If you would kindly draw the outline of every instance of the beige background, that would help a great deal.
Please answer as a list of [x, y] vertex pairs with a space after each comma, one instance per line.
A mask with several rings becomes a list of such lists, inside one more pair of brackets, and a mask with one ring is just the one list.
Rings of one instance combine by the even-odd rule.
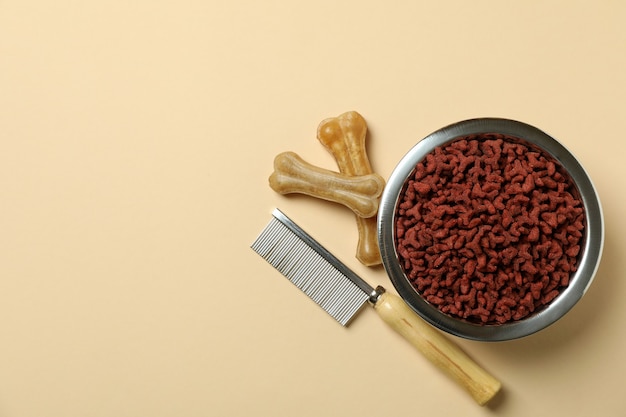
[[[625, 374], [624, 221], [626, 66], [626, 3], [621, 1], [436, 2], [424, 1], [109, 1], [105, 2], [0, 0], [0, 416], [318, 416], [322, 415], [617, 416], [626, 415]], [[473, 117], [496, 116], [521, 120], [550, 132], [577, 155], [596, 183], [603, 202], [607, 227], [605, 253], [596, 280], [583, 300], [559, 323], [531, 337], [511, 342], [486, 344], [454, 339], [504, 383], [504, 393], [489, 406], [481, 409], [367, 309], [344, 330], [248, 248], [278, 206], [372, 284], [391, 286], [383, 270], [363, 267], [353, 257], [357, 234], [352, 214], [342, 207], [308, 198], [278, 196], [266, 185], [275, 154], [290, 149], [316, 165], [336, 170], [333, 159], [315, 139], [318, 122], [349, 110], [359, 111], [369, 123], [368, 149], [373, 168], [385, 178], [408, 149], [427, 134], [450, 123]]]

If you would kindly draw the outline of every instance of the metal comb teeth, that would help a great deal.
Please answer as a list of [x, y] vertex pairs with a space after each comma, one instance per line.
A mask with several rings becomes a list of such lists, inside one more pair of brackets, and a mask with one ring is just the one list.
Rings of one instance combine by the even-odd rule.
[[345, 327], [368, 299], [374, 289], [363, 281], [305, 232], [278, 210], [274, 210], [272, 219], [250, 247], [275, 268], [341, 324]]

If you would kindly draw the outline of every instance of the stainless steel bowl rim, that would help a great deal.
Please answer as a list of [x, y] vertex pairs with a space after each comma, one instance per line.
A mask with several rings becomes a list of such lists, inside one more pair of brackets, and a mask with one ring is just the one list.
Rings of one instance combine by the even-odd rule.
[[[416, 313], [429, 323], [446, 332], [463, 338], [482, 341], [501, 341], [515, 339], [532, 334], [549, 326], [566, 314], [584, 295], [594, 278], [600, 261], [604, 240], [604, 222], [600, 200], [590, 177], [574, 155], [550, 135], [528, 124], [514, 120], [498, 118], [480, 118], [458, 122], [431, 133], [415, 145], [401, 160], [393, 171], [389, 178], [381, 199], [377, 223], [379, 244], [384, 268], [398, 293]], [[395, 242], [395, 219], [397, 203], [406, 181], [414, 170], [417, 163], [438, 146], [446, 144], [459, 137], [483, 133], [498, 133], [515, 137], [539, 147], [556, 159], [569, 174], [577, 187], [584, 205], [586, 216], [584, 243], [579, 267], [571, 278], [568, 286], [546, 307], [524, 319], [499, 325], [480, 325], [457, 319], [443, 313], [420, 297], [405, 275], [399, 262]]]

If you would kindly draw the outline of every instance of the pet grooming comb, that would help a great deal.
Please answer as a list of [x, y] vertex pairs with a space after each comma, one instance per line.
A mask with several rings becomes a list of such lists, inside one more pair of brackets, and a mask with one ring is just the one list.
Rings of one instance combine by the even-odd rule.
[[398, 296], [388, 293], [380, 286], [375, 289], [358, 276], [279, 210], [275, 209], [271, 220], [250, 247], [267, 261], [341, 324], [346, 326], [366, 302], [370, 303], [384, 321], [412, 344], [433, 363], [466, 389], [480, 405], [486, 404], [500, 389], [500, 382], [490, 375], [465, 354], [461, 349], [416, 315]]

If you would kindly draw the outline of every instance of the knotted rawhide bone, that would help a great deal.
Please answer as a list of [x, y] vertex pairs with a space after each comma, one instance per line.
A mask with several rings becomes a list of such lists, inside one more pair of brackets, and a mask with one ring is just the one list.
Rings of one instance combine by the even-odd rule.
[[270, 186], [275, 191], [281, 194], [299, 193], [342, 204], [352, 210], [359, 217], [370, 217], [375, 216], [378, 210], [380, 196], [385, 184], [384, 179], [376, 174], [371, 174], [359, 176], [349, 176], [314, 166], [306, 162], [294, 152], [285, 152], [276, 156], [274, 163], [274, 171], [269, 179]]
[[[359, 176], [368, 175], [373, 173], [366, 151], [365, 142], [367, 131], [367, 124], [363, 117], [355, 111], [350, 111], [333, 118], [326, 119], [319, 124], [317, 136], [320, 142], [328, 149], [335, 159], [341, 173], [350, 176]], [[378, 246], [376, 216], [368, 217], [356, 216], [359, 235], [356, 258], [366, 266], [373, 266], [382, 263]]]

